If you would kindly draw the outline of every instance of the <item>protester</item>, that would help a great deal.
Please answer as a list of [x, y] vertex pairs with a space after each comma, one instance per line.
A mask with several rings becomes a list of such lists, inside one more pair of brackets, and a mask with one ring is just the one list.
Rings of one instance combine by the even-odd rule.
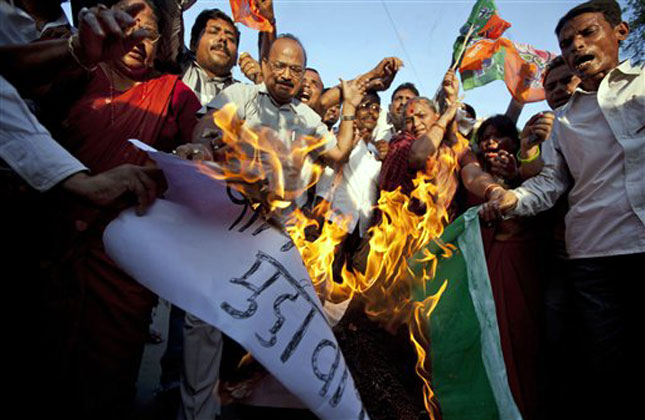
[[229, 16], [218, 9], [205, 9], [197, 17], [191, 31], [190, 50], [194, 58], [189, 63], [183, 74], [182, 81], [196, 93], [202, 105], [206, 105], [225, 88], [235, 82], [232, 76], [231, 71], [237, 60], [237, 50], [240, 39], [240, 33]]
[[[366, 259], [367, 255], [358, 255], [358, 248], [361, 240], [366, 235], [378, 197], [378, 178], [381, 166], [378, 156], [374, 154], [368, 149], [377, 121], [380, 109], [380, 99], [377, 93], [373, 91], [368, 91], [357, 108], [356, 115], [356, 128], [354, 136], [354, 147], [347, 162], [327, 168], [316, 186], [316, 192], [317, 196], [330, 202], [332, 210], [343, 218], [347, 218], [347, 235], [335, 257], [334, 262], [335, 272], [339, 275], [343, 266], [347, 262], [351, 268], [354, 257]], [[385, 148], [382, 154], [388, 153]]]
[[[172, 346], [166, 353], [162, 362], [167, 374], [162, 385], [164, 391], [171, 394], [175, 386], [179, 381], [181, 395], [180, 418], [187, 419], [213, 418], [220, 413], [220, 404], [215, 389], [219, 376], [219, 366], [222, 355], [223, 341], [221, 332], [192, 314], [186, 313], [183, 325], [183, 363], [181, 379], [177, 377], [177, 370], [172, 365], [179, 355], [172, 353]], [[193, 58], [185, 69], [182, 80], [199, 97], [201, 105], [205, 106], [227, 87], [237, 82], [232, 76], [231, 70], [236, 65], [240, 33], [231, 18], [219, 9], [205, 9], [197, 17], [191, 31], [190, 50]], [[174, 319], [181, 316], [183, 311], [173, 306], [171, 313], [171, 326], [178, 328], [183, 323]], [[178, 341], [175, 337], [180, 331], [171, 330], [169, 340]], [[199, 113], [205, 113], [205, 107]], [[200, 157], [198, 152], [195, 157]]]
[[[538, 414], [538, 381], [540, 347], [539, 343], [542, 321], [542, 296], [543, 262], [540, 220], [523, 218], [507, 220], [494, 225], [482, 225], [481, 232], [491, 286], [496, 308], [497, 318], [508, 381], [516, 403], [524, 419], [536, 419]], [[514, 158], [520, 148], [519, 134], [514, 122], [504, 114], [486, 119], [477, 130], [478, 154], [480, 165], [493, 176], [498, 185], [507, 188], [519, 185], [521, 179], [518, 166]], [[467, 192], [466, 207], [478, 205], [486, 200]]]
[[322, 118], [323, 122], [328, 128], [331, 131], [338, 121], [340, 117], [340, 105], [336, 104], [326, 109], [324, 114]]
[[[102, 231], [116, 213], [99, 211], [78, 205], [71, 205], [65, 221], [69, 250], [61, 261], [58, 270], [62, 278], [68, 278], [72, 288], [83, 292], [71, 295], [72, 321], [78, 327], [67, 336], [69, 346], [75, 349], [68, 373], [79, 415], [94, 418], [115, 418], [125, 416], [131, 408], [139, 366], [147, 336], [151, 309], [156, 303], [156, 296], [122, 271], [106, 256], [102, 241]], [[100, 173], [123, 163], [146, 164], [148, 157], [129, 143], [128, 139], [137, 138], [161, 150], [170, 151], [182, 143], [189, 141], [197, 121], [195, 114], [201, 105], [194, 94], [174, 75], [156, 75], [153, 67], [158, 39], [158, 15], [152, 3], [133, 0], [124, 0], [115, 5], [117, 9], [128, 9], [139, 3], [134, 25], [124, 31], [127, 35], [136, 30], [145, 34], [121, 56], [100, 64], [90, 72], [83, 96], [73, 104], [63, 124], [64, 136], [61, 140], [71, 152], [93, 172]], [[81, 18], [87, 13], [82, 11]]]
[[[578, 349], [577, 361], [583, 365], [583, 373], [573, 386], [577, 397], [570, 405], [576, 414], [592, 418], [618, 418], [628, 416], [636, 410], [637, 399], [629, 377], [637, 360], [638, 298], [643, 293], [639, 283], [629, 281], [645, 260], [645, 219], [642, 189], [645, 176], [645, 163], [640, 152], [645, 146], [645, 136], [642, 129], [642, 106], [637, 105], [644, 98], [645, 71], [626, 62], [619, 63], [619, 43], [629, 36], [629, 27], [621, 18], [620, 8], [615, 1], [589, 1], [574, 7], [558, 23], [556, 31], [564, 60], [571, 71], [582, 80], [567, 103], [558, 109], [550, 141], [544, 143], [545, 166], [541, 173], [513, 191], [495, 190], [482, 212], [483, 219], [492, 220], [501, 214], [532, 215], [550, 208], [569, 187], [569, 210], [566, 216], [566, 245], [569, 256], [568, 284], [573, 290]], [[591, 407], [585, 402], [596, 384], [612, 384], [604, 388], [603, 403]]]

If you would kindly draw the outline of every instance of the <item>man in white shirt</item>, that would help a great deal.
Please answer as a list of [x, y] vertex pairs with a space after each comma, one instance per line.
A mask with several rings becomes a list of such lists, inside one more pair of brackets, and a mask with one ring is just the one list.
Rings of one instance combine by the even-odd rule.
[[[528, 216], [552, 207], [558, 197], [571, 187], [568, 198], [570, 208], [565, 218], [566, 230], [565, 242], [569, 256], [569, 281], [574, 292], [575, 312], [584, 365], [583, 376], [577, 385], [588, 398], [597, 386], [602, 386], [605, 403], [593, 406], [589, 413], [576, 413], [585, 418], [627, 418], [636, 409], [632, 386], [627, 384], [632, 367], [636, 365], [636, 339], [643, 317], [639, 302], [643, 291], [642, 272], [645, 254], [645, 69], [618, 61], [619, 44], [629, 35], [629, 26], [621, 20], [620, 7], [613, 1], [599, 1], [593, 0], [575, 7], [560, 20], [556, 29], [563, 57], [568, 66], [582, 81], [567, 103], [557, 110], [551, 141], [544, 143], [545, 167], [539, 175], [530, 179], [514, 191], [494, 190], [489, 201], [482, 210], [482, 218], [490, 220], [505, 214]], [[588, 407], [582, 404], [577, 409]]]

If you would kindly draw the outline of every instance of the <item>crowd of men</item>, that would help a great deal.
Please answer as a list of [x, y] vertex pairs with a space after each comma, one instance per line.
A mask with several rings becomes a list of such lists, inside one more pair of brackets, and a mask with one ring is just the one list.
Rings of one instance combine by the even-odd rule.
[[[212, 115], [230, 102], [236, 105], [236, 120], [253, 130], [267, 132], [272, 140], [292, 147], [311, 137], [325, 141], [307, 158], [326, 167], [315, 187], [294, 199], [294, 206], [306, 208], [327, 199], [335, 213], [348, 217], [347, 234], [334, 266], [361, 269], [367, 259], [369, 230], [379, 218], [375, 208], [380, 192], [400, 188], [409, 195], [416, 174], [443, 149], [467, 138], [472, 146], [459, 155], [459, 185], [482, 204], [480, 214], [484, 227], [505, 223], [509, 217], [529, 218], [555, 207], [545, 229], [552, 237], [540, 258], [546, 267], [538, 298], [545, 320], [537, 333], [544, 344], [539, 358], [546, 374], [535, 380], [539, 395], [527, 397], [523, 381], [516, 397], [524, 418], [626, 418], [636, 407], [637, 326], [643, 317], [638, 304], [642, 291], [640, 270], [645, 264], [645, 69], [619, 59], [619, 46], [630, 34], [615, 1], [592, 0], [573, 7], [554, 27], [562, 55], [549, 64], [543, 85], [550, 110], [536, 114], [519, 133], [512, 120], [508, 135], [500, 118], [475, 127], [476, 110], [459, 101], [459, 81], [454, 71], [446, 72], [438, 99], [425, 98], [412, 83], [404, 82], [394, 89], [388, 109], [383, 108], [379, 92], [389, 89], [402, 63], [397, 57], [384, 58], [373, 69], [332, 87], [325, 87], [315, 63], [308, 63], [305, 47], [294, 34], [278, 35], [272, 0], [255, 0], [259, 13], [273, 25], [273, 31], [260, 33], [258, 59], [238, 52], [240, 33], [230, 16], [218, 9], [203, 9], [192, 26], [189, 46], [184, 48], [182, 13], [194, 0], [122, 0], [108, 6], [91, 1], [72, 2], [77, 13], [75, 26], [66, 20], [59, 1], [1, 0], [0, 5], [0, 149], [3, 203], [0, 222], [6, 243], [3, 268], [11, 296], [5, 308], [12, 317], [7, 338], [12, 344], [9, 388], [22, 413], [35, 416], [63, 412], [67, 418], [132, 418], [137, 374], [156, 297], [125, 274], [104, 254], [99, 234], [119, 210], [135, 204], [140, 215], [164, 192], [164, 176], [126, 141], [132, 135], [146, 133], [149, 144], [192, 160], [219, 160], [226, 148]], [[161, 390], [177, 392], [179, 405], [163, 418], [213, 419], [222, 414], [217, 388], [225, 339], [218, 329], [173, 306], [162, 369]], [[309, 184], [311, 173], [299, 169], [292, 178], [297, 190]], [[231, 72], [237, 63], [249, 82], [235, 80]], [[457, 197], [451, 205], [456, 215], [465, 210]], [[309, 418], [298, 410], [293, 418]]]

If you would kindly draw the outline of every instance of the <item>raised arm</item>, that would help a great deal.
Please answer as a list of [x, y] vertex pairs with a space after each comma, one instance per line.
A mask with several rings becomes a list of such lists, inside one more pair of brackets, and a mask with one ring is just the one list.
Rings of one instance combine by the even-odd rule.
[[[382, 60], [375, 68], [363, 74], [358, 76], [354, 79], [365, 84], [367, 90], [373, 89], [379, 91], [387, 90], [390, 86], [396, 75], [399, 69], [403, 66], [403, 62], [399, 59], [395, 57], [387, 57]], [[327, 109], [340, 103], [343, 99], [342, 88], [340, 84], [325, 92], [321, 97], [321, 105], [322, 109]]]
[[120, 56], [150, 34], [143, 28], [128, 34], [128, 29], [135, 24], [133, 17], [145, 6], [141, 3], [135, 3], [123, 10], [111, 9], [101, 5], [88, 9], [82, 9], [79, 15], [79, 32], [68, 39], [37, 41], [29, 44], [0, 46], [0, 73], [22, 93], [27, 95], [39, 87], [51, 83], [63, 75], [73, 74], [75, 70], [78, 75], [81, 69], [89, 70], [100, 62]]
[[271, 45], [276, 38], [277, 34], [277, 31], [275, 15], [273, 7], [273, 0], [254, 0], [260, 14], [270, 22], [272, 26], [272, 30], [267, 32], [263, 31], [259, 32], [258, 39], [258, 43], [260, 62], [264, 58], [268, 57], [269, 50]]
[[337, 145], [320, 156], [324, 163], [344, 163], [348, 159], [354, 144], [354, 123], [356, 110], [365, 92], [366, 83], [354, 80], [349, 82], [341, 80], [341, 84], [344, 99], [341, 112], [341, 122], [337, 138]]

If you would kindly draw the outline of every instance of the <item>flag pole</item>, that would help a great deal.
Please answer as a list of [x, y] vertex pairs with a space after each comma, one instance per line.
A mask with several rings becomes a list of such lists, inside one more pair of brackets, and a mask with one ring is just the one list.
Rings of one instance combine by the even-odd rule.
[[472, 23], [466, 35], [460, 51], [459, 55], [451, 67], [451, 70], [455, 70], [458, 66], [465, 51], [465, 49], [466, 45], [472, 34], [474, 30], [475, 25], [476, 24]]

